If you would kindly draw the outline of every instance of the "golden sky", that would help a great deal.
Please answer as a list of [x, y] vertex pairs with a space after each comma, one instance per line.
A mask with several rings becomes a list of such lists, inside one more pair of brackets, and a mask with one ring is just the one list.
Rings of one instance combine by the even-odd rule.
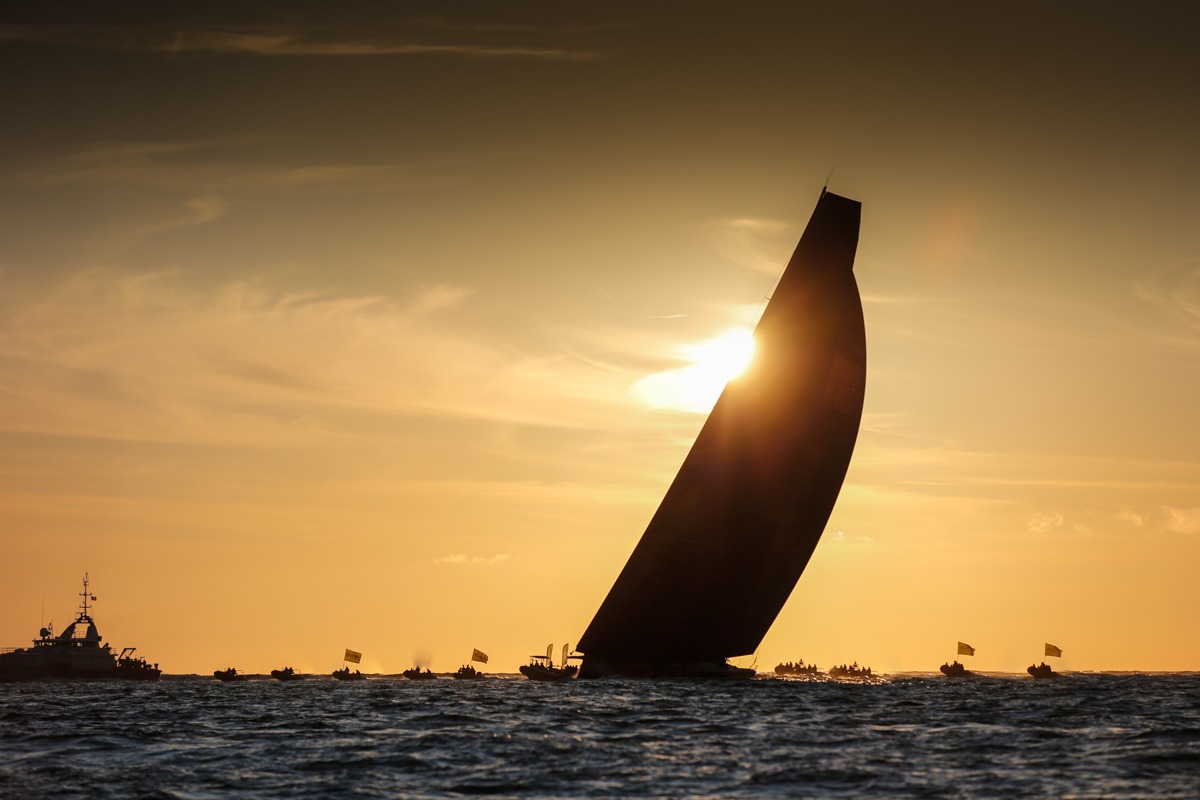
[[881, 671], [933, 670], [968, 641], [976, 669], [1022, 671], [1050, 641], [1063, 648], [1060, 669], [1200, 670], [1194, 615], [1200, 604], [1200, 225], [1200, 63], [1194, 58], [1195, 11], [1166, 5], [1039, 3], [965, 9], [956, 3], [634, 4], [231, 4], [202, 11], [134, 3], [4, 7], [0, 28], [0, 646], [25, 645], [43, 622], [72, 620], [82, 575], [90, 572], [100, 631], [118, 647], [133, 645], [170, 673], [336, 668], [346, 646], [363, 652], [363, 671], [397, 672], [418, 661], [452, 671], [477, 647], [491, 655], [488, 671], [514, 671], [531, 654], [578, 639], [638, 540], [714, 400], [695, 379], [698, 346], [753, 324], [824, 186], [864, 203], [856, 271], [868, 326], [868, 385], [862, 430], [841, 497], [811, 564], [756, 655], [760, 669], [785, 660], [866, 663]]

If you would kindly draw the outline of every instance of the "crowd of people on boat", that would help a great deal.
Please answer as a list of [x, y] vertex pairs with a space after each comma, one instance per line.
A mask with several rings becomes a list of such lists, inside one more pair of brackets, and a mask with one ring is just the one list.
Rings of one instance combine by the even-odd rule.
[[869, 667], [859, 667], [856, 661], [849, 665], [843, 664], [832, 667], [828, 672], [829, 676], [834, 677], [864, 677], [868, 678], [872, 677], [872, 669]]
[[802, 658], [796, 662], [786, 662], [778, 664], [774, 669], [775, 674], [780, 676], [791, 675], [817, 675], [822, 674], [816, 664], [805, 664], [804, 660]]

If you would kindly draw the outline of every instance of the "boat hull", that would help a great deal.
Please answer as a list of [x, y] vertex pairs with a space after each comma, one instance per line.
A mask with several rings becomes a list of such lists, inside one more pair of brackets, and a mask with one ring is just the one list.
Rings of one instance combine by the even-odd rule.
[[580, 669], [580, 677], [589, 678], [616, 676], [639, 678], [701, 680], [751, 680], [758, 674], [753, 669], [736, 667], [724, 662], [608, 662], [595, 659], [585, 658]]
[[0, 681], [73, 680], [132, 680], [151, 681], [160, 680], [161, 670], [147, 665], [127, 664], [118, 661], [107, 647], [85, 648], [63, 647], [55, 645], [22, 649], [0, 654]]

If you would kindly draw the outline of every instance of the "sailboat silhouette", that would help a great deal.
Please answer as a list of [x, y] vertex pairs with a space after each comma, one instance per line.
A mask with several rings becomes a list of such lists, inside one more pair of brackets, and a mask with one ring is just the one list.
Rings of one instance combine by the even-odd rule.
[[753, 653], [786, 601], [815, 549], [841, 488], [858, 433], [865, 391], [866, 351], [862, 304], [853, 272], [862, 204], [823, 190], [805, 230], [754, 333], [756, 354], [747, 371], [727, 384], [643, 536], [576, 647], [584, 655], [580, 677], [605, 675], [749, 677], [754, 671], [729, 666], [728, 658]]

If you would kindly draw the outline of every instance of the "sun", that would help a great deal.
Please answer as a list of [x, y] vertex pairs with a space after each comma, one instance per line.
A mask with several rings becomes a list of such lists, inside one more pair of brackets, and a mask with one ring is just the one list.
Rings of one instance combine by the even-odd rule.
[[730, 380], [745, 371], [753, 357], [755, 344], [752, 333], [746, 329], [731, 329], [720, 335], [703, 343], [685, 348], [696, 368], [711, 376], [713, 380], [719, 381], [722, 387]]
[[681, 348], [684, 358], [691, 363], [686, 366], [649, 375], [636, 383], [633, 390], [645, 403], [657, 408], [669, 408], [706, 414], [710, 411], [728, 382], [744, 372], [751, 362], [754, 354], [754, 340], [750, 329], [737, 328], [729, 330], [709, 340]]

